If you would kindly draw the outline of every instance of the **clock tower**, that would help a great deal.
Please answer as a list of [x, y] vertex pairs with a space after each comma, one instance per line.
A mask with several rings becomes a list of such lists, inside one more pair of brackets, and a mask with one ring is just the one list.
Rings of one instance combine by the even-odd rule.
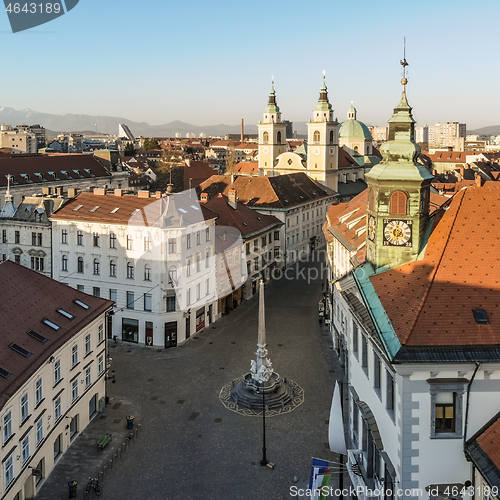
[[325, 83], [325, 76], [323, 76], [323, 84], [320, 90], [320, 94], [318, 102], [313, 112], [313, 119], [308, 122], [307, 174], [312, 178], [320, 182], [324, 185], [336, 191], [338, 190], [338, 122], [333, 117], [333, 110], [328, 98], [327, 87]]
[[[385, 267], [391, 268], [415, 260], [421, 250], [423, 233], [429, 216], [430, 183], [433, 177], [424, 166], [416, 162], [421, 149], [414, 139], [415, 122], [406, 95], [407, 77], [402, 77], [403, 90], [401, 100], [395, 109], [392, 117], [389, 121], [388, 141], [380, 147], [383, 160], [372, 168], [365, 176], [368, 186], [367, 235], [366, 244], [367, 258], [376, 268]], [[401, 63], [405, 69], [406, 59]]]
[[276, 95], [273, 84], [269, 96], [269, 101], [263, 114], [263, 119], [258, 125], [259, 143], [258, 147], [259, 169], [260, 175], [274, 175], [274, 167], [278, 156], [286, 151], [286, 124], [282, 122], [280, 109], [276, 102]]

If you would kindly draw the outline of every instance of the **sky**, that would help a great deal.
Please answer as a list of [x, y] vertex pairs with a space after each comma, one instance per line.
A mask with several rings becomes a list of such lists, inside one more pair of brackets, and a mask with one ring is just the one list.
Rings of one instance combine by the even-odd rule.
[[418, 125], [452, 121], [466, 122], [468, 130], [500, 124], [500, 101], [497, 88], [500, 77], [498, 30], [500, 7], [498, 0], [479, 0], [472, 4], [463, 0], [422, 0], [410, 2], [387, 0], [334, 0], [229, 2], [142, 0], [80, 0], [74, 9], [50, 23], [16, 34], [11, 31], [6, 12], [0, 10], [0, 44], [3, 62], [0, 84], [0, 106], [57, 114], [68, 113], [115, 116], [156, 125], [178, 120], [197, 125], [238, 124], [243, 117], [246, 124], [256, 124], [261, 118], [267, 102], [272, 75], [283, 120], [308, 121], [318, 98], [324, 69], [330, 98], [338, 120], [343, 122], [352, 100], [358, 112], [358, 119], [369, 125], [385, 125], [401, 96], [403, 40], [406, 36], [406, 58], [409, 64], [407, 95]]

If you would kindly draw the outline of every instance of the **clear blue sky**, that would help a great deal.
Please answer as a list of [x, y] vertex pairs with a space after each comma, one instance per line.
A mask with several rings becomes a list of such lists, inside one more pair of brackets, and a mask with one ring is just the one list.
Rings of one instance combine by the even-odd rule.
[[468, 129], [500, 124], [498, 45], [498, 23], [500, 8], [499, 0], [479, 0], [473, 4], [466, 0], [372, 1], [279, 1], [228, 2], [141, 0], [81, 0], [73, 10], [52, 22], [22, 33], [12, 34], [3, 5], [0, 14], [0, 37], [3, 59], [0, 87], [0, 105], [51, 113], [78, 113], [116, 116], [156, 124], [179, 120], [198, 125], [239, 123], [242, 117], [246, 123], [258, 123], [266, 104], [271, 78], [274, 74], [278, 102], [285, 120], [308, 121], [317, 99], [324, 68], [326, 72], [330, 99], [339, 120], [343, 120], [352, 100], [358, 111], [358, 119], [372, 125], [384, 125], [400, 99], [403, 41], [406, 35], [409, 78], [408, 97], [419, 125], [448, 121], [466, 122]]

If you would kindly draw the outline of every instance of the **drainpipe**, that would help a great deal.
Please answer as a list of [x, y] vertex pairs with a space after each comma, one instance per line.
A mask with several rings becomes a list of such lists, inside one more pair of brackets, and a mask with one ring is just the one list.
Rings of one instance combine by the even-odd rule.
[[469, 407], [470, 389], [473, 382], [476, 374], [481, 364], [480, 362], [476, 361], [475, 363], [476, 367], [470, 380], [467, 387], [466, 406], [465, 422], [464, 431], [463, 445], [464, 451], [465, 453], [465, 447], [467, 436], [468, 419]]

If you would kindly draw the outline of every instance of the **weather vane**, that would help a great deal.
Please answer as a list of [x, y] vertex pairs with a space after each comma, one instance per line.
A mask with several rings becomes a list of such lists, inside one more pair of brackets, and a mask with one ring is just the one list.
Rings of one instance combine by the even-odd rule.
[[404, 36], [404, 56], [403, 60], [400, 61], [400, 63], [403, 67], [403, 77], [402, 81], [403, 85], [406, 85], [407, 81], [406, 74], [406, 66], [410, 65], [409, 64], [406, 59], [406, 39]]
[[271, 79], [272, 77], [272, 86], [274, 83], [274, 75], [272, 75]]
[[323, 70], [322, 75], [323, 73], [323, 79], [325, 79], [326, 75], [326, 70]]

